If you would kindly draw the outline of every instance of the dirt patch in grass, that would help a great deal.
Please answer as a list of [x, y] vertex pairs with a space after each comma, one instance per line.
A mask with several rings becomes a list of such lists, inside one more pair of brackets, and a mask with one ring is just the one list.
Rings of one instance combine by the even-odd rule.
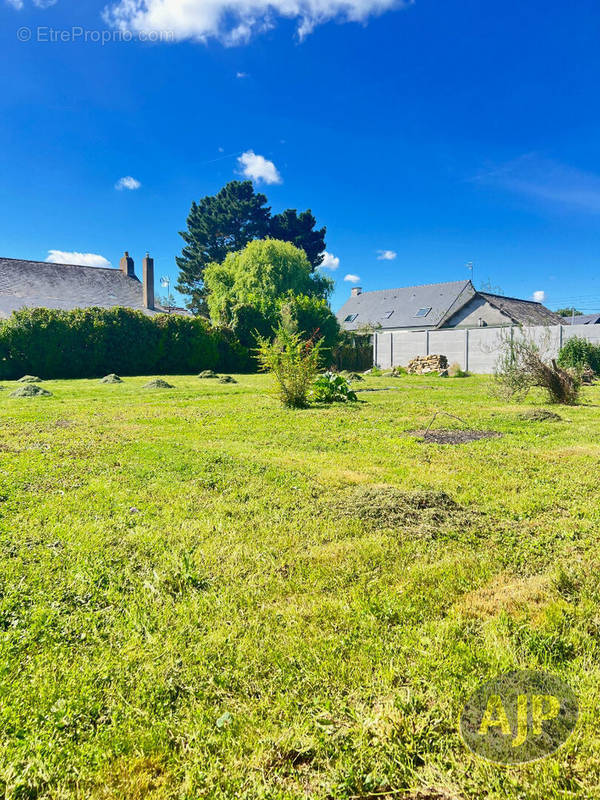
[[430, 430], [410, 431], [406, 432], [413, 437], [423, 439], [425, 443], [448, 444], [456, 445], [486, 439], [503, 437], [502, 433], [491, 431], [465, 430], [455, 429], [432, 429]]
[[536, 617], [556, 596], [551, 577], [547, 575], [537, 575], [521, 579], [511, 575], [502, 574], [493, 578], [488, 584], [478, 589], [463, 595], [456, 604], [456, 609], [469, 616], [484, 619], [493, 617], [502, 612], [514, 617]]
[[18, 388], [11, 392], [10, 397], [24, 397], [47, 396], [52, 396], [51, 392], [34, 384], [26, 384], [23, 386]]
[[146, 384], [145, 384], [143, 388], [148, 389], [170, 389], [175, 387], [162, 379], [155, 379]]
[[426, 490], [406, 492], [390, 486], [371, 486], [351, 487], [339, 495], [329, 506], [341, 516], [356, 518], [378, 528], [415, 527], [422, 527], [425, 532], [433, 532], [445, 523], [458, 522], [468, 524], [472, 513], [460, 506], [446, 492], [435, 490]]
[[534, 409], [523, 412], [519, 415], [521, 419], [528, 421], [543, 422], [547, 422], [562, 421], [562, 417], [556, 413], [545, 409]]

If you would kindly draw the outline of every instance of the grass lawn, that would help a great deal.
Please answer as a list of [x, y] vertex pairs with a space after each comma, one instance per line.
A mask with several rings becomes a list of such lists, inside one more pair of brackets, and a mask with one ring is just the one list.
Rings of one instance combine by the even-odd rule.
[[[10, 399], [8, 382], [0, 400], [0, 797], [26, 799], [307, 798], [599, 798], [600, 560], [599, 548], [600, 387], [586, 388], [582, 406], [557, 409], [563, 421], [528, 422], [519, 415], [544, 401], [532, 396], [526, 405], [506, 405], [488, 395], [489, 379], [371, 378], [359, 386], [390, 390], [360, 393], [362, 404], [288, 412], [269, 394], [266, 376], [239, 376], [237, 385], [168, 375], [172, 390], [143, 390], [147, 376], [108, 386], [95, 381], [48, 381], [53, 397]], [[545, 668], [567, 680], [578, 696], [581, 714], [575, 732], [555, 756], [521, 767], [497, 767], [474, 757], [458, 738], [457, 721], [462, 705], [482, 681], [515, 667]], [[457, 445], [428, 444], [406, 433], [424, 428], [440, 408], [461, 418], [473, 429], [499, 431], [504, 436]], [[434, 426], [463, 428], [460, 421], [439, 416]]]

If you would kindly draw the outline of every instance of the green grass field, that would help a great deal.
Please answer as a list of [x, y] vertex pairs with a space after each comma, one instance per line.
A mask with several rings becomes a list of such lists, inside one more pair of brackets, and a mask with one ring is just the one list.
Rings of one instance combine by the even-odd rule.
[[[148, 378], [129, 378], [120, 386], [93, 381], [48, 381], [51, 398], [9, 398], [10, 383], [0, 394], [0, 791], [4, 798], [100, 799], [293, 798], [600, 798], [600, 728], [597, 718], [600, 689], [600, 557], [598, 551], [600, 440], [600, 388], [586, 388], [581, 406], [557, 409], [562, 422], [527, 422], [519, 415], [544, 401], [532, 396], [526, 405], [506, 405], [488, 395], [489, 379], [369, 378], [361, 387], [392, 388], [359, 394], [364, 403], [291, 412], [277, 405], [265, 376], [239, 376], [237, 385], [168, 375], [174, 390], [142, 390]], [[521, 767], [498, 767], [472, 756], [456, 732], [461, 706], [482, 681], [515, 667], [542, 667], [566, 679], [579, 697], [580, 717], [575, 733], [553, 757]], [[459, 416], [473, 429], [499, 431], [504, 436], [455, 446], [424, 443], [406, 432], [424, 428], [438, 409]], [[463, 428], [461, 421], [439, 417], [435, 426]]]

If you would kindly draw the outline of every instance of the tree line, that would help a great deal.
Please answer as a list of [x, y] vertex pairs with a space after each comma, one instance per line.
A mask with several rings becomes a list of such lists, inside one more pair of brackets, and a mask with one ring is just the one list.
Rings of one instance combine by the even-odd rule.
[[266, 195], [255, 192], [252, 181], [232, 181], [222, 188], [216, 195], [203, 197], [199, 202], [193, 202], [187, 220], [187, 228], [179, 233], [185, 242], [180, 256], [176, 258], [179, 274], [176, 289], [189, 298], [188, 307], [196, 313], [205, 314], [209, 311], [207, 301], [209, 290], [205, 282], [205, 272], [209, 264], [222, 264], [229, 254], [243, 250], [250, 242], [269, 238], [290, 243], [304, 251], [312, 273], [322, 263], [325, 247], [326, 227], [316, 228], [316, 220], [310, 209], [299, 213], [296, 209], [288, 209], [272, 216]]

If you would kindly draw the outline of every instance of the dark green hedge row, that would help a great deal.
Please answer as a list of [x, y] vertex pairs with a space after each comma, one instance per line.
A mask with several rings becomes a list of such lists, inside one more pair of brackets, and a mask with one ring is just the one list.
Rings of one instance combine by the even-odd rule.
[[345, 370], [361, 372], [370, 369], [373, 365], [373, 346], [370, 342], [370, 337], [357, 337], [356, 341], [352, 345], [346, 342], [342, 342], [332, 350], [332, 359], [333, 365], [339, 370]]
[[162, 314], [150, 317], [141, 312], [123, 308], [93, 308], [64, 311], [40, 308], [20, 310], [0, 324], [0, 379], [16, 379], [25, 374], [35, 374], [43, 379], [62, 378], [88, 378], [99, 377], [112, 372], [123, 375], [194, 373], [206, 369], [233, 372], [243, 372], [253, 368], [252, 361], [246, 349], [240, 346], [229, 333], [213, 329], [204, 319]]

